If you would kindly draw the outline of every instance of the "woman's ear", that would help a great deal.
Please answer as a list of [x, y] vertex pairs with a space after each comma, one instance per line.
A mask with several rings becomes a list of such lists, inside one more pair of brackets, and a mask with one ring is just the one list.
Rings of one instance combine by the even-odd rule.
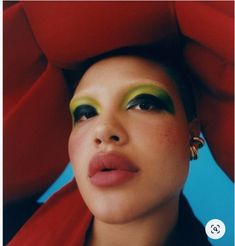
[[194, 118], [190, 123], [189, 121], [189, 133], [190, 139], [195, 136], [199, 136], [201, 131], [201, 127], [200, 122], [198, 118]]

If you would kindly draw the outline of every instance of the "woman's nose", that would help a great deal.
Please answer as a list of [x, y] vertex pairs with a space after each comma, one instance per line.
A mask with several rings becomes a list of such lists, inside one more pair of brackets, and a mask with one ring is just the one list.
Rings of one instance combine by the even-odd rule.
[[120, 145], [124, 145], [126, 144], [128, 140], [128, 136], [126, 130], [123, 128], [124, 127], [116, 122], [108, 122], [104, 123], [100, 122], [101, 123], [97, 125], [95, 130], [95, 134], [94, 141], [97, 146], [108, 144]]

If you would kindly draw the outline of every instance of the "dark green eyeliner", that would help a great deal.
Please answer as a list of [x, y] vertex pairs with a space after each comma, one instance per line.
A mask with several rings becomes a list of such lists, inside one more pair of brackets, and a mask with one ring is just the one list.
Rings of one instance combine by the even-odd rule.
[[160, 110], [164, 110], [170, 113], [171, 114], [175, 114], [175, 110], [173, 102], [171, 98], [167, 92], [163, 89], [156, 85], [152, 84], [140, 84], [140, 85], [133, 87], [132, 86], [124, 97], [123, 104], [122, 104], [125, 109], [126, 109], [130, 108], [131, 102], [133, 105], [133, 100], [137, 100], [141, 97], [147, 99], [147, 97], [151, 99], [154, 103], [158, 104]]

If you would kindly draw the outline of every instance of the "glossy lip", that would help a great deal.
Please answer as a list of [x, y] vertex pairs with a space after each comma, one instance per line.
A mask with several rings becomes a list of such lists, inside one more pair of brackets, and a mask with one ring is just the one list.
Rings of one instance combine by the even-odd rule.
[[99, 153], [92, 157], [92, 158], [89, 164], [88, 175], [92, 184], [99, 187], [109, 187], [119, 185], [125, 182], [126, 182], [135, 176], [139, 170], [139, 168], [125, 156], [120, 154], [121, 153], [114, 152], [110, 152], [108, 153]]

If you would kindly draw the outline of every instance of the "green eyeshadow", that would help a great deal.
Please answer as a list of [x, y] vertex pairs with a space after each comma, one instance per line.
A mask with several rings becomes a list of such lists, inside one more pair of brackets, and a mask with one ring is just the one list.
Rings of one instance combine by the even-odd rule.
[[92, 98], [85, 96], [87, 97], [76, 97], [72, 98], [72, 100], [70, 102], [69, 106], [70, 110], [73, 120], [74, 123], [74, 113], [77, 107], [84, 105], [86, 105], [93, 106], [96, 110], [98, 114], [101, 112], [101, 107], [99, 103], [95, 100]]
[[124, 97], [123, 102], [123, 104], [122, 104], [124, 108], [127, 108], [128, 103], [136, 97], [142, 94], [148, 94], [156, 97], [161, 101], [164, 103], [166, 111], [172, 114], [175, 114], [175, 110], [173, 102], [171, 98], [165, 90], [161, 88], [156, 85], [152, 84], [140, 84], [140, 85], [133, 87], [132, 86]]

